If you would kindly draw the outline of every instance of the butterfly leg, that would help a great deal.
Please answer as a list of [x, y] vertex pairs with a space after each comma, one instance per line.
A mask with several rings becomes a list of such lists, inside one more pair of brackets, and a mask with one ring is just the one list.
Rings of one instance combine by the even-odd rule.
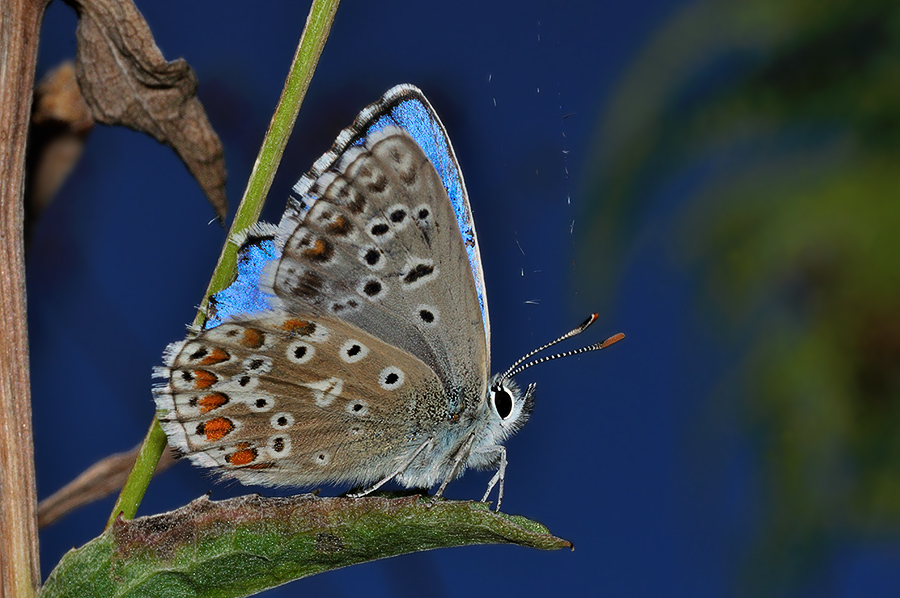
[[352, 498], [357, 498], [365, 496], [375, 491], [392, 479], [404, 472], [411, 464], [424, 450], [432, 445], [432, 440], [429, 439], [417, 448], [410, 457], [398, 468], [393, 472], [382, 479], [366, 490], [347, 495]]
[[504, 492], [505, 471], [507, 464], [506, 448], [501, 445], [484, 448], [478, 451], [481, 453], [499, 453], [500, 461], [499, 468], [488, 484], [487, 489], [481, 501], [486, 502], [495, 485], [499, 482], [498, 499], [496, 509], [499, 512]]
[[437, 491], [433, 496], [434, 499], [440, 498], [450, 481], [454, 479], [457, 471], [463, 461], [467, 460], [470, 454], [472, 445], [475, 439], [475, 435], [473, 433], [460, 448], [456, 454], [453, 465], [449, 473], [441, 484]]

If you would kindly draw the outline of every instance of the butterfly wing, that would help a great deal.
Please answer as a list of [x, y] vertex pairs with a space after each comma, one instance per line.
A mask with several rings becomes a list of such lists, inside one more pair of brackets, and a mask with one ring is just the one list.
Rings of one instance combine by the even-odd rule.
[[416, 416], [418, 395], [440, 392], [440, 382], [430, 369], [411, 355], [339, 320], [324, 318], [301, 320], [292, 315], [274, 315], [213, 327], [170, 348], [167, 391], [157, 393], [161, 423], [171, 441], [199, 465], [219, 468], [220, 472], [246, 483], [269, 485], [307, 485], [323, 483], [369, 483], [393, 472], [407, 453], [406, 444], [422, 444], [416, 437], [394, 432], [398, 412]]
[[292, 197], [285, 218], [293, 218], [296, 213], [305, 211], [317, 197], [315, 192], [311, 192], [321, 174], [333, 166], [348, 148], [362, 144], [369, 137], [389, 127], [401, 128], [413, 139], [434, 167], [450, 203], [457, 226], [463, 240], [463, 247], [473, 280], [481, 314], [485, 341], [485, 351], [489, 351], [490, 339], [490, 323], [480, 253], [471, 210], [462, 174], [449, 138], [443, 125], [433, 108], [420, 90], [412, 85], [404, 84], [390, 89], [380, 100], [364, 109], [353, 124], [339, 135], [332, 150], [319, 159], [309, 173], [300, 179], [293, 189]]
[[345, 319], [394, 346], [401, 347], [430, 366], [453, 394], [454, 411], [471, 407], [484, 396], [489, 375], [489, 321], [481, 274], [480, 257], [464, 186], [451, 146], [440, 122], [420, 92], [406, 85], [390, 91], [381, 101], [363, 111], [355, 124], [339, 135], [335, 149], [318, 160], [312, 171], [295, 186], [296, 198], [280, 223], [278, 233], [282, 255], [264, 283], [289, 311], [311, 309]]

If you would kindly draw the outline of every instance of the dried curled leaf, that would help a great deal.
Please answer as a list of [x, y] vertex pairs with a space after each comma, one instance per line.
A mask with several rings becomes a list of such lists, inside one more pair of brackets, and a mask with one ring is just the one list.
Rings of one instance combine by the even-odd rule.
[[[130, 451], [111, 455], [95, 463], [83, 472], [75, 479], [38, 503], [38, 528], [45, 528], [71, 512], [120, 490], [132, 469], [139, 452], [140, 444]], [[176, 464], [174, 448], [164, 452], [154, 471], [155, 476]]]
[[29, 218], [36, 216], [47, 206], [82, 154], [85, 141], [94, 124], [90, 108], [85, 103], [76, 81], [74, 64], [65, 62], [54, 70], [46, 74], [36, 87], [32, 115], [32, 125], [29, 131], [28, 154], [27, 204]]
[[200, 184], [222, 222], [227, 209], [225, 182], [226, 178], [222, 145], [212, 128], [196, 95], [197, 80], [192, 68], [182, 59], [167, 62], [156, 45], [146, 21], [130, 0], [67, 0], [78, 12], [76, 73], [81, 91], [97, 122], [112, 125], [122, 125], [147, 133], [174, 149]]
[[201, 498], [173, 512], [127, 521], [119, 520], [98, 538], [64, 556], [40, 592], [41, 598], [92, 596], [96, 598], [128, 596], [183, 597], [232, 597], [245, 596], [306, 576], [349, 565], [410, 552], [446, 547], [490, 543], [508, 543], [548, 550], [572, 547], [570, 543], [549, 534], [545, 527], [524, 518], [492, 512], [485, 503], [423, 500], [417, 496], [398, 498], [319, 498], [309, 494], [283, 498], [269, 498], [252, 495], [216, 502]]

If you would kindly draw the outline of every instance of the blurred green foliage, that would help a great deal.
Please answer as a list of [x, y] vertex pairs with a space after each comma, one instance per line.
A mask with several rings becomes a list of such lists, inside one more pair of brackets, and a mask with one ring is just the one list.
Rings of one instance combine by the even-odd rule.
[[677, 218], [668, 219], [660, 231], [703, 281], [696, 298], [706, 321], [727, 344], [740, 336], [744, 353], [723, 377], [720, 386], [736, 389], [757, 456], [761, 482], [760, 526], [739, 586], [745, 593], [791, 591], [839, 538], [870, 540], [900, 535], [900, 3], [893, 1], [746, 0], [738, 2], [694, 2], [667, 19], [623, 76], [599, 123], [589, 191], [589, 228], [582, 236], [581, 251], [596, 270], [581, 278], [585, 285], [606, 281], [647, 215], [659, 209], [654, 194], [675, 180], [691, 180]]

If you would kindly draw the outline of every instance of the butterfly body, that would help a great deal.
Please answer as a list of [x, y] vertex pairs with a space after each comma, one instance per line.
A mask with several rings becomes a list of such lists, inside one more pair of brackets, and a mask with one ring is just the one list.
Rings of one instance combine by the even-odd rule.
[[419, 89], [399, 85], [361, 113], [354, 125], [342, 132], [333, 146], [295, 186], [290, 203], [278, 226], [258, 225], [242, 241], [237, 279], [229, 288], [211, 297], [207, 323], [167, 349], [164, 366], [154, 373], [164, 381], [154, 389], [159, 418], [171, 444], [197, 464], [250, 484], [297, 486], [383, 483], [392, 479], [407, 487], [444, 486], [467, 468], [499, 467], [488, 489], [501, 480], [506, 461], [502, 442], [526, 421], [530, 412], [532, 387], [523, 392], [503, 377], [490, 378], [490, 326], [477, 240], [463, 180], [445, 130]]

